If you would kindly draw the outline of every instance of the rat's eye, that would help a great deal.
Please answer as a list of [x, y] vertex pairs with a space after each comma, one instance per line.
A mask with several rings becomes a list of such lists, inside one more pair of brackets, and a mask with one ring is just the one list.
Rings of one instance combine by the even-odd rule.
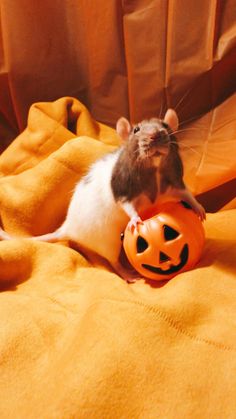
[[168, 124], [162, 121], [162, 124], [164, 128], [168, 129], [169, 128]]
[[139, 130], [140, 132], [140, 128], [141, 127], [137, 126], [136, 127], [135, 126], [133, 130], [134, 134], [138, 132]]

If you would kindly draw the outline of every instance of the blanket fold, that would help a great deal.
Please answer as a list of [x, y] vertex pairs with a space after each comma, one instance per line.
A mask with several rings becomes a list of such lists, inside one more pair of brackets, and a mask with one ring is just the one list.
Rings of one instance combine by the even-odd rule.
[[185, 169], [186, 182], [195, 194], [205, 193], [206, 205], [211, 205], [211, 191], [220, 186], [225, 208], [216, 213], [207, 214], [206, 229], [206, 244], [202, 258], [194, 270], [178, 275], [167, 283], [157, 283], [140, 280], [130, 286], [102, 263], [92, 266], [81, 253], [69, 247], [69, 243], [54, 244], [35, 242], [23, 237], [53, 231], [63, 221], [75, 183], [86, 173], [92, 162], [118, 146], [120, 141], [114, 130], [94, 120], [84, 105], [74, 98], [64, 97], [52, 103], [37, 103], [31, 107], [26, 128], [0, 157], [0, 204], [1, 223], [5, 230], [17, 237], [11, 241], [0, 242], [0, 388], [0, 414], [1, 418], [131, 418], [231, 418], [235, 409], [236, 385], [236, 266], [235, 226], [236, 208], [231, 191], [224, 187], [235, 179], [236, 125], [235, 94], [213, 111], [190, 123], [178, 137]]

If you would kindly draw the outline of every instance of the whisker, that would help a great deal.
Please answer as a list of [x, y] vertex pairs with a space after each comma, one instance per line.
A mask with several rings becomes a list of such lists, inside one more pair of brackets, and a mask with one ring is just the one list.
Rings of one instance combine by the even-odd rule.
[[213, 139], [212, 143], [215, 144], [220, 144], [224, 145], [226, 143], [235, 143], [235, 138], [233, 139], [218, 141], [214, 141]]
[[181, 122], [180, 124], [179, 122], [179, 126], [183, 126], [182, 125], [190, 122], [205, 115], [206, 115], [205, 111], [204, 113], [197, 115]]
[[171, 133], [170, 135], [174, 135], [182, 132], [191, 131], [189, 130], [193, 131], [191, 130], [197, 131], [201, 131], [206, 130], [208, 129], [201, 129], [194, 127], [192, 128], [187, 128], [179, 130], [177, 130]]
[[191, 86], [187, 91], [181, 98], [175, 107], [174, 106], [175, 112], [179, 106], [190, 92], [193, 90], [194, 86]]
[[231, 120], [226, 122], [226, 123], [221, 125], [214, 130], [213, 132], [217, 132], [219, 130], [223, 128], [230, 123], [235, 121], [235, 119], [231, 119]]
[[161, 119], [162, 112], [163, 108], [163, 98], [162, 96], [161, 105], [161, 106], [159, 114], [159, 119]]
[[[187, 148], [196, 154], [199, 154], [197, 155], [201, 156], [201, 153], [189, 146], [185, 144], [178, 142], [177, 143], [180, 147], [184, 147]], [[177, 144], [172, 142], [171, 142], [173, 144]]]
[[191, 147], [188, 146], [183, 144], [180, 144], [181, 147], [184, 147], [188, 149], [199, 156], [203, 155], [202, 154], [202, 153], [199, 152]]
[[139, 149], [136, 149], [134, 152], [134, 154], [139, 154]]

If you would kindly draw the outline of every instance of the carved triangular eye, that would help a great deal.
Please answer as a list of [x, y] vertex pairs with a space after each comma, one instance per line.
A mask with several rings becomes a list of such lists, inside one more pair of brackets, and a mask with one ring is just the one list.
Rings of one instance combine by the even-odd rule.
[[176, 239], [179, 235], [179, 234], [176, 230], [171, 227], [167, 225], [164, 225], [163, 227], [164, 233], [164, 237], [166, 241], [168, 241]]
[[148, 243], [143, 237], [139, 236], [138, 236], [136, 245], [137, 247], [137, 253], [141, 253], [145, 251], [148, 247]]
[[169, 256], [165, 254], [166, 253], [160, 251], [159, 262], [162, 263], [170, 260]]

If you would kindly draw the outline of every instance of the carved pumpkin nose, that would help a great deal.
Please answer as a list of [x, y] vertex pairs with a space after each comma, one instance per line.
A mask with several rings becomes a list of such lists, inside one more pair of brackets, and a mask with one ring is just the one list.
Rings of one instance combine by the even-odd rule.
[[170, 260], [170, 257], [163, 252], [161, 251], [160, 250], [159, 261], [160, 264], [166, 262]]
[[177, 266], [180, 262], [180, 257], [177, 255], [173, 257], [168, 256], [168, 255], [161, 251], [160, 250], [159, 261], [159, 262], [163, 270], [167, 270], [168, 269], [172, 266]]
[[159, 263], [161, 267], [161, 268], [163, 271], [167, 271], [170, 268], [171, 264], [171, 258], [165, 253], [161, 251], [160, 250], [159, 259]]

